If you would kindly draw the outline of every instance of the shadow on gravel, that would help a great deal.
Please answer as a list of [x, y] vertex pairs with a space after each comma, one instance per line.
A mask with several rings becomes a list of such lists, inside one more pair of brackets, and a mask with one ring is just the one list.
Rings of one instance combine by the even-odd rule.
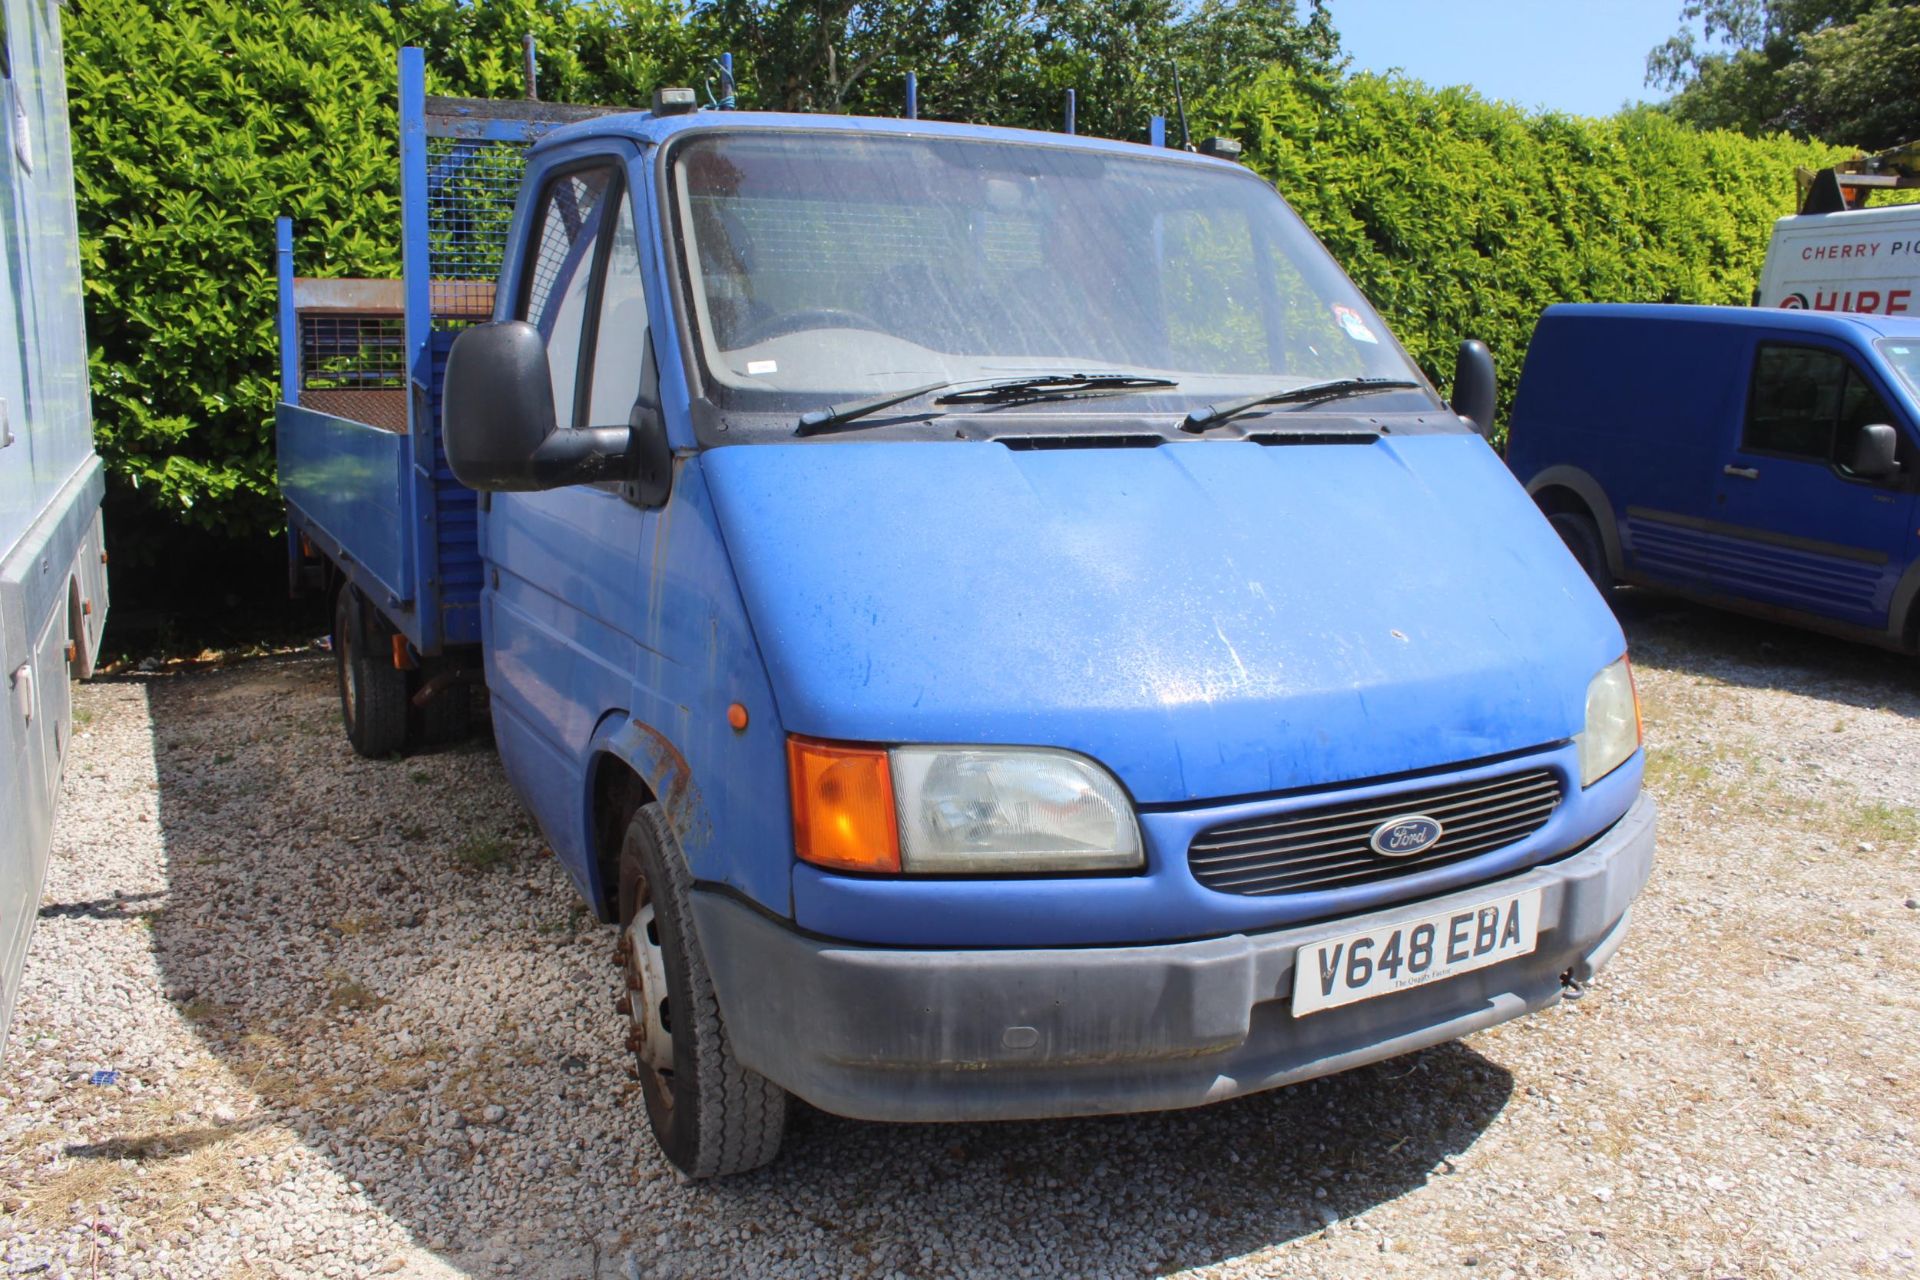
[[1862, 708], [1887, 710], [1920, 719], [1920, 671], [1912, 657], [1800, 628], [1761, 620], [1650, 591], [1622, 587], [1613, 594], [1613, 606], [1636, 659], [1749, 688], [1807, 690], [1808, 683], [1817, 683], [1822, 698]]
[[[1186, 1112], [1026, 1124], [895, 1126], [854, 1123], [800, 1107], [778, 1163], [725, 1184], [680, 1184], [654, 1151], [620, 1045], [608, 930], [594, 924], [510, 797], [490, 745], [389, 762], [357, 761], [340, 738], [328, 662], [302, 657], [165, 682], [151, 697], [170, 903], [152, 916], [154, 944], [170, 999], [260, 1103], [241, 1123], [285, 1124], [429, 1248], [477, 1275], [569, 1277], [756, 1275], [774, 1271], [837, 1276], [956, 1274], [1138, 1275], [1217, 1262], [1309, 1233], [1444, 1176], [1507, 1104], [1514, 1082], [1505, 1070], [1458, 1043], [1292, 1089]], [[200, 1134], [116, 1136], [102, 1154], [135, 1154], [155, 1141], [193, 1143]]]

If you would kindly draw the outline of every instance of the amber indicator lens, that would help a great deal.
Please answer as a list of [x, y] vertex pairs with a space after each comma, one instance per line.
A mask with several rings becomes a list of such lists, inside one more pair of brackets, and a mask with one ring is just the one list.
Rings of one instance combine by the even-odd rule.
[[788, 741], [792, 811], [797, 855], [804, 861], [827, 869], [895, 874], [901, 870], [897, 825], [888, 756], [886, 750], [837, 744], [793, 735]]

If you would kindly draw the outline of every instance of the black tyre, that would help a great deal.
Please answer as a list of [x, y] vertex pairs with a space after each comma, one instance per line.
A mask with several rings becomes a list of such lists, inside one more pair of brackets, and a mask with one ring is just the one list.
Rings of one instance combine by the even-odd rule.
[[690, 876], [673, 845], [658, 804], [648, 804], [632, 817], [622, 844], [619, 869], [620, 954], [628, 1013], [628, 1046], [636, 1056], [651, 1128], [665, 1157], [681, 1171], [694, 1179], [723, 1176], [762, 1167], [775, 1157], [784, 1133], [788, 1099], [784, 1090], [735, 1060], [703, 955], [694, 934], [690, 903]]
[[1549, 515], [1548, 520], [1603, 597], [1610, 592], [1613, 582], [1600, 532], [1594, 520], [1584, 513], [1560, 512]]
[[353, 587], [343, 585], [336, 600], [332, 641], [337, 666], [342, 715], [348, 741], [359, 755], [382, 759], [402, 750], [406, 740], [408, 721], [408, 697], [406, 673], [393, 667], [390, 647], [368, 642], [382, 630], [368, 618], [364, 603]]

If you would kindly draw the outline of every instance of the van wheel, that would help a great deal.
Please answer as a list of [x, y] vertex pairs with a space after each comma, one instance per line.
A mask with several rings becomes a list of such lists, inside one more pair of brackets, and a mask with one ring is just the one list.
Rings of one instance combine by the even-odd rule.
[[364, 641], [379, 628], [366, 625], [365, 608], [358, 592], [350, 586], [341, 587], [335, 605], [332, 645], [336, 660], [343, 722], [348, 740], [357, 753], [368, 758], [385, 758], [401, 750], [406, 740], [408, 703], [406, 673], [393, 667], [389, 652], [371, 652]]
[[707, 968], [694, 933], [690, 902], [690, 875], [674, 850], [659, 804], [648, 804], [633, 815], [623, 839], [619, 867], [620, 953], [628, 1014], [627, 1046], [635, 1054], [651, 1128], [665, 1157], [694, 1179], [723, 1176], [762, 1167], [775, 1157], [784, 1132], [788, 1098], [784, 1090], [735, 1060]]
[[1573, 512], [1558, 512], [1548, 517], [1550, 523], [1602, 596], [1607, 597], [1613, 584], [1598, 526], [1590, 516]]

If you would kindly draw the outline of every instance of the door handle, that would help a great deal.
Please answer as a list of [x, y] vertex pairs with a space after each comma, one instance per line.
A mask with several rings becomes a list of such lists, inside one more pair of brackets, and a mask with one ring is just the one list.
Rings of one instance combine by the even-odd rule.
[[1728, 476], [1752, 480], [1758, 479], [1760, 474], [1757, 468], [1741, 467], [1729, 464], [1723, 467], [1723, 473]]

